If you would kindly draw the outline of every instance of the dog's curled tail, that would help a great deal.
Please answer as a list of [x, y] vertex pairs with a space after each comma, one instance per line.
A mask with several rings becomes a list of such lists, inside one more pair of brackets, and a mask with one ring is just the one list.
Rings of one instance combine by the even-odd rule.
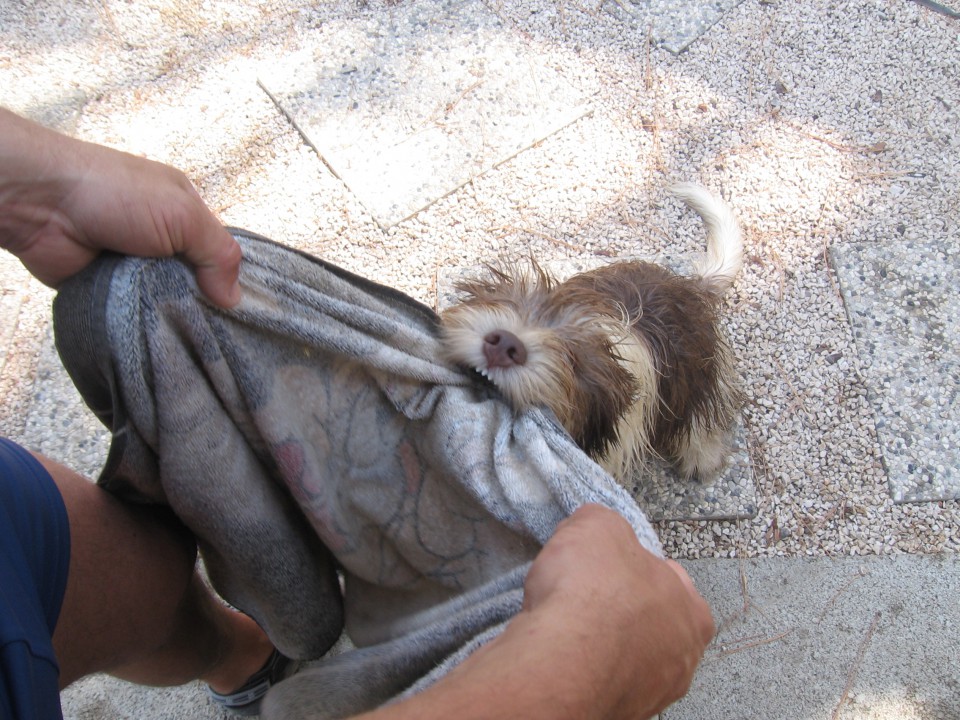
[[691, 183], [676, 183], [669, 188], [671, 194], [679, 198], [701, 217], [707, 229], [707, 254], [695, 263], [695, 271], [702, 279], [707, 287], [717, 295], [721, 295], [727, 291], [742, 268], [743, 242], [740, 226], [728, 205], [720, 198], [701, 186]]

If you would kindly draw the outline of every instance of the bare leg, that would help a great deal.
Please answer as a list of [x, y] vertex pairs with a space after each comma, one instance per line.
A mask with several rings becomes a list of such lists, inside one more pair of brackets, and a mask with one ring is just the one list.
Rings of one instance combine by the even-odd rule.
[[255, 621], [226, 607], [208, 591], [195, 569], [196, 550], [193, 538], [180, 526], [153, 510], [124, 503], [70, 469], [37, 456], [54, 479], [64, 499], [70, 523], [71, 546], [70, 566], [65, 597], [52, 642], [61, 668], [61, 689], [83, 676], [101, 671], [142, 685], [177, 685], [201, 678], [219, 692], [228, 693], [243, 685], [264, 663], [274, 648]]

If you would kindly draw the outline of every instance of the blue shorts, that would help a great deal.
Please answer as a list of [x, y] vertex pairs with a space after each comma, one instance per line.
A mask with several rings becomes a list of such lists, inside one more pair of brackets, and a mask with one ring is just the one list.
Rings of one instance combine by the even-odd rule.
[[70, 545], [69, 523], [64, 502], [51, 476], [29, 452], [6, 439], [0, 437], [0, 718], [19, 720], [49, 720], [62, 718], [59, 694], [59, 668], [53, 651], [52, 638], [63, 600], [69, 567]]

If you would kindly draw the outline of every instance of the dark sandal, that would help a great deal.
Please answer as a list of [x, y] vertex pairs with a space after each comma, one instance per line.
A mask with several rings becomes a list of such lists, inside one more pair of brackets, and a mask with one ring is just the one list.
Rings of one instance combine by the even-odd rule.
[[293, 670], [291, 661], [275, 649], [262, 668], [249, 678], [245, 684], [236, 690], [228, 694], [222, 694], [218, 693], [208, 686], [206, 690], [215, 703], [235, 714], [243, 716], [259, 715], [261, 701], [271, 686], [279, 682], [289, 675], [288, 669]]

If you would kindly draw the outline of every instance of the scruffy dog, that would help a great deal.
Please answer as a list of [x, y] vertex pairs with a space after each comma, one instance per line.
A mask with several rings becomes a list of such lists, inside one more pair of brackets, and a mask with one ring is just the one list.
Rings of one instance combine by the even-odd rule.
[[707, 478], [722, 467], [741, 399], [732, 356], [718, 326], [718, 305], [742, 266], [742, 236], [736, 220], [725, 202], [697, 185], [679, 184], [670, 190], [701, 216], [707, 230], [707, 252], [687, 278], [650, 262], [616, 262], [559, 282], [531, 260], [530, 267], [490, 267], [486, 277], [457, 283], [461, 301], [441, 314], [442, 340], [448, 360], [474, 369], [490, 380], [516, 410], [539, 404], [548, 406], [580, 447], [623, 484], [629, 485], [644, 463], [655, 456], [670, 462], [684, 478]]

